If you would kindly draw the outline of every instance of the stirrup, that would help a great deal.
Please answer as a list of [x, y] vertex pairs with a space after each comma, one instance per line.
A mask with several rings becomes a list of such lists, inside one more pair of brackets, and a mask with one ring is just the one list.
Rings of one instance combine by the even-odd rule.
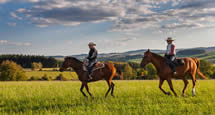
[[90, 74], [88, 80], [92, 80], [93, 79], [91, 75]]

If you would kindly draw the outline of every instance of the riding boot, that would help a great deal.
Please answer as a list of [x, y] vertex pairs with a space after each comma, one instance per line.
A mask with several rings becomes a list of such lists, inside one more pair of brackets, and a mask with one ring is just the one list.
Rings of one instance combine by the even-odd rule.
[[172, 68], [173, 75], [177, 74], [176, 71], [176, 67], [174, 63], [172, 62], [170, 62], [171, 70]]
[[92, 80], [93, 79], [92, 76], [92, 67], [88, 66], [88, 74], [89, 72], [88, 80]]

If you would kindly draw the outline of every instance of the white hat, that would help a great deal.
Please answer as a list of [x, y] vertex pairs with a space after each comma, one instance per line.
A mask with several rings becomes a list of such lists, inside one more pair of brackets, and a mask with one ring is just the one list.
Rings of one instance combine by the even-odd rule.
[[170, 37], [169, 37], [165, 40], [168, 41], [176, 41]]
[[92, 42], [91, 42], [87, 45], [90, 46], [96, 46], [96, 44]]

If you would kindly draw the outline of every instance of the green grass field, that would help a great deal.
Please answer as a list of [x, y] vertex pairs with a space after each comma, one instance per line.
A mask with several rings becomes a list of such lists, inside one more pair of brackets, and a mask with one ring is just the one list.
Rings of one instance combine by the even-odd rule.
[[[9, 114], [24, 114], [28, 115], [33, 114], [45, 114], [43, 115], [54, 114], [58, 115], [60, 114], [75, 115], [80, 114], [84, 115], [99, 114], [106, 115], [115, 114], [127, 115], [132, 114], [164, 114], [177, 115], [192, 114], [194, 115], [215, 114], [215, 81], [198, 81], [196, 90], [197, 96], [193, 97], [191, 91], [191, 81], [188, 88], [186, 97], [178, 96], [180, 97], [168, 96], [164, 95], [158, 88], [158, 81], [114, 81], [115, 85], [115, 99], [110, 96], [104, 99], [104, 95], [107, 90], [107, 84], [103, 81], [98, 82], [89, 84], [89, 88], [94, 96], [94, 98], [87, 98], [83, 97], [79, 90], [81, 83], [77, 81], [59, 82], [0, 82], [0, 115]], [[183, 81], [174, 81], [174, 86], [177, 93], [181, 95], [181, 91], [183, 87]], [[170, 91], [166, 82], [163, 87], [166, 91]]]
[[75, 72], [71, 72], [67, 71], [66, 72], [52, 71], [26, 71], [26, 77], [27, 75], [30, 80], [30, 77], [34, 76], [35, 77], [40, 78], [44, 76], [46, 73], [47, 76], [52, 78], [53, 79], [54, 79], [61, 74], [66, 78], [69, 80], [77, 80], [78, 78], [76, 73]]

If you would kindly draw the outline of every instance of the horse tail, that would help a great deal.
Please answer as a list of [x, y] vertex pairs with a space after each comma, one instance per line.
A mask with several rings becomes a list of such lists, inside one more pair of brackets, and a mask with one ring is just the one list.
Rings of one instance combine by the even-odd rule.
[[123, 80], [123, 73], [120, 69], [115, 67], [113, 63], [107, 63], [109, 68], [110, 68], [110, 69], [112, 73], [111, 74], [111, 78], [113, 79], [115, 77], [120, 78], [120, 80]]
[[106, 67], [107, 65], [111, 73], [110, 74], [110, 79], [113, 79], [116, 75], [117, 72], [115, 67], [113, 63], [106, 63]]
[[203, 74], [200, 70], [200, 60], [199, 59], [195, 57], [196, 58], [192, 58], [195, 62], [197, 66], [197, 71], [198, 75], [204, 79], [209, 79], [204, 75]]

